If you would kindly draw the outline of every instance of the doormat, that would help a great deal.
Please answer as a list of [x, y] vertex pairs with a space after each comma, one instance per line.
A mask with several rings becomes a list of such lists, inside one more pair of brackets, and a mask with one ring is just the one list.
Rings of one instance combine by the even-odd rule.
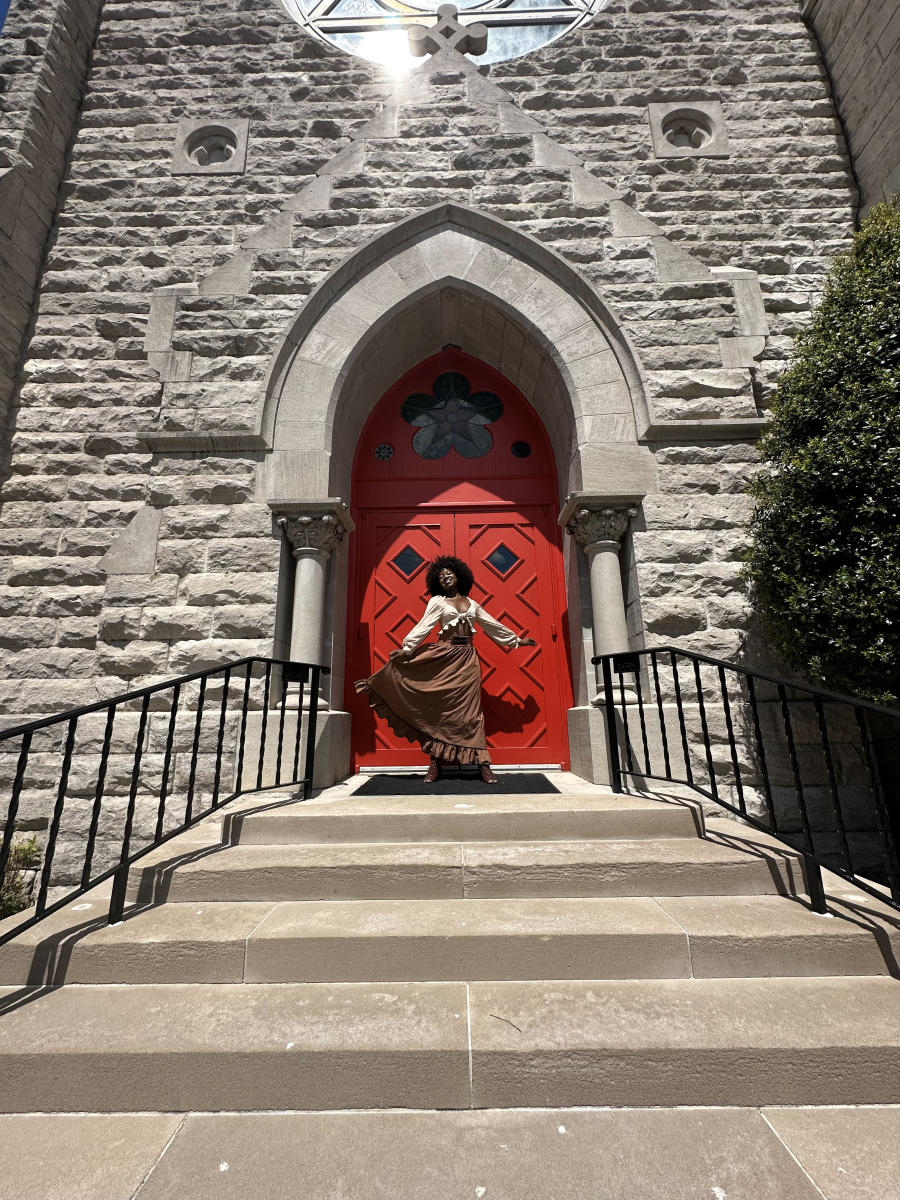
[[489, 794], [493, 795], [559, 793], [559, 789], [542, 772], [514, 772], [498, 774], [498, 784], [484, 784], [477, 775], [445, 775], [434, 784], [425, 784], [423, 780], [424, 771], [419, 775], [380, 773], [369, 777], [363, 785], [354, 792], [354, 796], [460, 795]]

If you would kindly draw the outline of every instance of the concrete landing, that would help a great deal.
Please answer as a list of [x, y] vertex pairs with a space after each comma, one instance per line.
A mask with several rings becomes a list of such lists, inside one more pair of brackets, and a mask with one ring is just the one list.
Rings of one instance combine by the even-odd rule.
[[9, 1200], [257, 1200], [461, 1200], [792, 1200], [894, 1200], [900, 1175], [900, 1109], [893, 1107], [831, 1108], [719, 1108], [362, 1113], [47, 1115], [0, 1117], [0, 1197]]

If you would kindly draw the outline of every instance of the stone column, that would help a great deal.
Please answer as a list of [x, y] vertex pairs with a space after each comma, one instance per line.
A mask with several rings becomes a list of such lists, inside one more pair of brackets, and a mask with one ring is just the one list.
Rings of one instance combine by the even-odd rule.
[[605, 507], [593, 509], [584, 507], [577, 510], [567, 524], [567, 529], [586, 553], [589, 561], [594, 651], [596, 655], [628, 651], [628, 639], [624, 599], [619, 562], [619, 549], [630, 520], [637, 513], [634, 508]]
[[[293, 559], [294, 583], [290, 615], [281, 613], [279, 627], [285, 634], [290, 620], [290, 647], [286, 654], [292, 661], [331, 666], [335, 649], [327, 635], [330, 628], [326, 607], [333, 553], [354, 526], [346, 505], [339, 497], [303, 500], [271, 499], [267, 501], [273, 517], [273, 531], [280, 535], [289, 548]], [[321, 676], [317, 701], [315, 787], [328, 786], [347, 775], [350, 761], [350, 714], [340, 709], [340, 686], [334, 691], [335, 675]], [[289, 688], [284, 730], [284, 746], [292, 745], [305, 707], [312, 701], [309, 682], [301, 695], [300, 688]], [[275, 778], [277, 740], [269, 735], [265, 751], [264, 778], [269, 783]], [[247, 738], [247, 754], [251, 754], [253, 730], [258, 740], [261, 736], [261, 723], [251, 719], [258, 716], [252, 713]], [[273, 697], [280, 697], [281, 676], [277, 670], [273, 675]], [[280, 604], [288, 598], [280, 595]]]
[[290, 543], [295, 563], [295, 572], [290, 657], [294, 661], [321, 665], [323, 659], [323, 638], [328, 558], [344, 537], [345, 527], [332, 512], [302, 512], [302, 513], [277, 516], [276, 523], [285, 533]]

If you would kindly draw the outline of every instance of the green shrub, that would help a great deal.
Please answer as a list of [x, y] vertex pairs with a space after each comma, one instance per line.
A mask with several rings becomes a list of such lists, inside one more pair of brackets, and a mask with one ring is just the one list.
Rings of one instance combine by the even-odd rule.
[[29, 907], [31, 902], [34, 878], [26, 873], [35, 871], [41, 863], [42, 852], [35, 836], [13, 844], [4, 878], [0, 884], [0, 919], [12, 915]]
[[786, 662], [823, 686], [891, 703], [900, 695], [900, 315], [900, 204], [896, 198], [873, 209], [847, 252], [832, 265], [821, 303], [809, 327], [799, 335], [790, 367], [781, 378], [773, 403], [774, 420], [760, 442], [764, 468], [751, 487], [756, 503], [746, 571], [766, 634]]

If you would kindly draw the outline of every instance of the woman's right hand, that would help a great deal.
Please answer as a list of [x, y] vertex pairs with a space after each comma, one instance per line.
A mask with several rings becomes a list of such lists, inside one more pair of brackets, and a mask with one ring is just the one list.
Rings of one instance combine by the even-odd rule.
[[409, 652], [402, 650], [394, 650], [390, 652], [390, 660], [399, 659], [403, 661], [407, 661], [409, 657]]

